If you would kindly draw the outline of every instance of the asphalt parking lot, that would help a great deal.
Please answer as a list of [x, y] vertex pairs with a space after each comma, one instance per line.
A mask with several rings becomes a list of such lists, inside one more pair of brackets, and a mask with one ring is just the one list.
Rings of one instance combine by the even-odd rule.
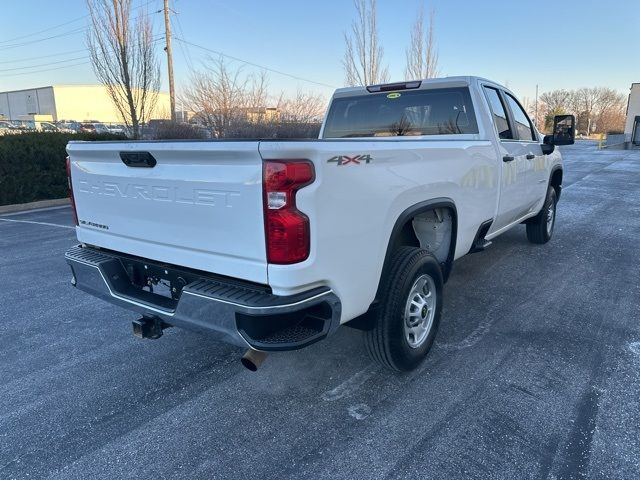
[[640, 151], [597, 151], [593, 142], [562, 148], [565, 158], [565, 181], [553, 241], [542, 247], [527, 243], [523, 225], [498, 238], [486, 252], [459, 259], [447, 286], [443, 319], [434, 349], [419, 371], [401, 375], [387, 372], [369, 362], [358, 332], [344, 327], [329, 339], [302, 351], [271, 355], [257, 374], [245, 370], [240, 363], [241, 350], [184, 330], [169, 329], [159, 341], [141, 341], [132, 336], [130, 322], [136, 316], [73, 289], [63, 254], [75, 241], [68, 207], [0, 217], [0, 478], [150, 478], [307, 478], [311, 479], [422, 478], [640, 478]]

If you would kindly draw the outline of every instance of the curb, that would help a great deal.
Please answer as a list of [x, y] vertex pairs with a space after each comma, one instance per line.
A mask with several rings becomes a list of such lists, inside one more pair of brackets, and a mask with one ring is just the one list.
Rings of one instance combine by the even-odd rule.
[[63, 198], [59, 199], [46, 200], [31, 202], [22, 204], [4, 205], [0, 206], [0, 214], [19, 212], [35, 209], [69, 205], [69, 198]]

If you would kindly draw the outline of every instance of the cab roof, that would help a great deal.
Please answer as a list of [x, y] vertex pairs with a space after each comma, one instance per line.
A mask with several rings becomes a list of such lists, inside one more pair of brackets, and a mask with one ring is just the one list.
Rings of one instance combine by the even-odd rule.
[[453, 87], [468, 86], [476, 83], [479, 81], [486, 82], [504, 88], [497, 83], [482, 77], [474, 76], [452, 76], [447, 77], [395, 82], [366, 86], [348, 87], [340, 88], [335, 91], [334, 97], [340, 97], [358, 95], [362, 95], [368, 93], [375, 93], [385, 91], [392, 91], [416, 89], [422, 89], [434, 87]]

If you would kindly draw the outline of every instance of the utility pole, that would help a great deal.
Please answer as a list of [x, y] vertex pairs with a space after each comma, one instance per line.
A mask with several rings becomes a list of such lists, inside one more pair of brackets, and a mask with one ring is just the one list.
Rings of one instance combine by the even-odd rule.
[[538, 84], [536, 84], [535, 104], [535, 121], [536, 127], [540, 128], [538, 124]]
[[174, 123], [176, 121], [175, 92], [173, 69], [172, 48], [172, 38], [170, 21], [169, 10], [169, 0], [164, 0], [164, 12], [165, 30], [166, 44], [165, 49], [167, 56], [169, 89], [170, 99], [171, 119]]

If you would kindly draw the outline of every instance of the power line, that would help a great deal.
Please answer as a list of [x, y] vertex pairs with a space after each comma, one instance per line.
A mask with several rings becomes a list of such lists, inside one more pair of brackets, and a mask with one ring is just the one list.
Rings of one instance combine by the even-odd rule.
[[81, 27], [66, 32], [51, 36], [19, 43], [6, 45], [0, 45], [0, 50], [7, 50], [45, 41], [53, 39], [67, 36], [76, 35], [82, 32], [86, 31], [87, 27]]
[[[60, 67], [53, 68], [40, 70], [27, 71], [18, 73], [6, 74], [3, 73], [8, 71], [23, 70], [27, 70], [41, 67], [51, 65], [58, 64], [75, 61], [83, 59], [89, 60], [91, 58], [88, 56], [87, 56], [63, 60], [55, 62], [50, 62], [42, 64], [27, 66], [19, 67], [10, 69], [0, 70], [0, 76], [4, 77], [20, 75], [25, 75], [38, 73], [62, 69], [64, 68], [77, 66], [86, 64], [90, 64], [90, 62], [86, 62], [78, 63], [70, 65], [64, 65]], [[151, 41], [154, 45], [164, 39], [164, 35], [159, 35]]]
[[[186, 45], [179, 41], [179, 46], [182, 53], [184, 57], [188, 67], [191, 71], [195, 70], [190, 52]], [[173, 17], [176, 21], [178, 31], [180, 35], [184, 37], [184, 33], [178, 12], [174, 12], [174, 17]]]
[[85, 49], [81, 49], [58, 53], [33, 57], [16, 59], [12, 60], [4, 60], [0, 61], [0, 64], [13, 63], [19, 63], [27, 61], [36, 60], [40, 59], [66, 55], [83, 52], [86, 52], [86, 47]]
[[278, 70], [267, 67], [232, 56], [219, 51], [198, 45], [177, 37], [173, 37], [178, 41], [215, 54], [249, 65], [268, 71], [295, 79], [301, 81], [333, 89], [337, 88], [337, 87], [301, 77]]
[[24, 72], [16, 73], [5, 75], [0, 75], [0, 76], [5, 77], [17, 76], [22, 75], [27, 75], [31, 74], [47, 72], [57, 70], [78, 66], [90, 64], [90, 62], [86, 61], [84, 62], [78, 63], [76, 64], [66, 65], [59, 67], [47, 69], [28, 72]]
[[[58, 34], [29, 41], [6, 45], [2, 45], [8, 41], [0, 42], [0, 50], [7, 50], [45, 41], [62, 37], [75, 35], [88, 30], [88, 26], [86, 26], [77, 28]], [[52, 30], [73, 22], [69, 22], [45, 29], [22, 37], [23, 38], [36, 35], [48, 31]], [[145, 3], [137, 7], [135, 7], [131, 10], [138, 10], [154, 2], [156, 0], [150, 0]], [[78, 19], [86, 18], [90, 16], [88, 14]], [[158, 13], [163, 10], [159, 10], [151, 13]], [[140, 17], [139, 16], [132, 19], [132, 21]]]
[[[34, 65], [30, 65], [24, 66], [5, 69], [0, 69], [0, 73], [9, 72], [7, 71], [25, 70], [63, 63], [71, 62], [84, 59], [89, 59], [90, 57], [85, 55], [81, 57], [73, 58], [52, 62], [43, 63]], [[157, 34], [152, 39], [152, 43], [154, 44], [162, 40], [165, 37], [161, 34]], [[86, 52], [86, 49], [79, 51]]]
[[70, 59], [46, 63], [37, 65], [19, 67], [7, 69], [0, 70], [0, 73], [11, 71], [22, 70], [41, 67], [51, 65], [59, 64], [64, 63], [81, 60], [89, 59], [89, 56], [79, 57]]
[[24, 35], [7, 39], [0, 41], [0, 45], [6, 43], [27, 38], [59, 28], [84, 19], [90, 15], [83, 15], [85, 16], [78, 17], [74, 19], [67, 22], [50, 27], [39, 31]]

